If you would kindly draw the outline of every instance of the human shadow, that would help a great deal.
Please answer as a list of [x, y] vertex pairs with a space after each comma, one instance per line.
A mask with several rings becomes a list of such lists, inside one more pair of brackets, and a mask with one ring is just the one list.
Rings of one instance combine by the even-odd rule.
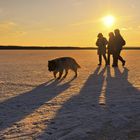
[[[95, 118], [97, 111], [100, 107], [98, 100], [100, 94], [102, 90], [104, 79], [105, 81], [105, 77], [104, 74], [106, 70], [106, 68], [97, 67], [94, 72], [95, 73], [90, 74], [90, 75], [84, 85], [81, 89], [79, 94], [77, 96], [77, 94], [64, 103], [62, 107], [56, 114], [55, 118], [53, 119], [53, 123], [47, 123], [46, 121], [47, 128], [43, 131], [44, 132], [37, 137], [40, 139], [45, 139], [49, 140], [53, 139], [56, 140], [60, 138], [65, 139], [71, 139], [75, 138], [75, 140], [82, 140], [82, 136], [80, 132], [84, 133], [89, 133], [84, 131], [87, 127], [85, 126], [89, 125], [90, 126], [93, 119]], [[77, 132], [78, 135], [74, 134], [76, 135], [73, 137], [73, 133]], [[80, 131], [80, 129], [84, 129], [82, 130]], [[97, 116], [99, 115], [98, 113]]]
[[12, 126], [15, 123], [23, 119], [28, 115], [45, 103], [46, 103], [52, 99], [59, 94], [60, 94], [64, 91], [70, 87], [70, 83], [74, 80], [74, 78], [69, 81], [63, 84], [60, 84], [62, 80], [51, 80], [38, 86], [32, 90], [28, 92], [23, 93], [19, 95], [6, 100], [4, 102], [0, 103], [0, 131]]
[[[63, 104], [62, 108], [57, 112], [55, 118], [53, 119], [53, 123], [45, 123], [47, 126], [45, 130], [38, 136], [39, 139], [46, 140], [44, 139], [51, 140], [55, 140], [59, 139], [64, 140], [70, 139], [77, 140], [94, 140], [92, 139], [101, 140], [106, 139], [110, 140], [121, 139], [128, 139], [130, 134], [130, 137], [140, 137], [140, 107], [140, 101], [139, 103], [140, 95], [140, 91], [129, 82], [128, 78], [128, 74], [129, 70], [125, 67], [121, 73], [120, 68], [114, 68], [114, 76], [111, 75], [110, 67], [103, 68], [100, 72], [101, 67], [97, 67], [93, 74], [90, 75], [84, 85], [81, 89], [79, 94], [74, 96]], [[100, 105], [99, 98], [102, 94], [103, 86], [105, 86], [104, 93], [106, 103], [104, 106]], [[105, 76], [104, 74], [107, 70], [107, 75]], [[131, 130], [134, 130], [134, 133], [131, 133]], [[138, 124], [136, 127], [136, 122]], [[103, 83], [106, 82], [106, 85]]]
[[105, 89], [106, 107], [106, 113], [103, 118], [105, 118], [107, 122], [103, 123], [103, 124], [102, 128], [98, 134], [97, 140], [98, 139], [103, 139], [104, 137], [109, 140], [116, 139], [125, 139], [123, 140], [131, 139], [135, 139], [140, 138], [140, 101], [139, 103], [140, 96], [140, 92], [133, 84], [129, 82], [129, 70], [125, 67], [121, 69], [119, 68], [114, 68], [114, 74], [112, 77], [111, 68], [107, 66], [106, 91]]
[[125, 67], [124, 67], [122, 71], [118, 68], [114, 68], [114, 76], [112, 76], [110, 71], [110, 67], [107, 67], [107, 76], [106, 80], [107, 82], [106, 91], [106, 95], [108, 102], [109, 103], [113, 105], [115, 103], [122, 102], [123, 99], [123, 103], [128, 102], [129, 99], [131, 103], [132, 98], [137, 98], [137, 96], [138, 96], [140, 92], [137, 88], [133, 86], [133, 84], [129, 82], [128, 77], [129, 70]]

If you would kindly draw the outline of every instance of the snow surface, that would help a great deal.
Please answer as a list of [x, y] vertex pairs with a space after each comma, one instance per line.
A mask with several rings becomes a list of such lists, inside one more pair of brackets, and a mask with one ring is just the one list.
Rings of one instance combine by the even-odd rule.
[[[123, 68], [119, 62], [119, 68], [104, 67], [104, 63], [101, 67], [97, 67], [98, 59], [96, 51], [64, 51], [60, 50], [56, 51], [36, 51], [38, 50], [22, 51], [15, 50], [7, 51], [0, 51], [0, 139], [5, 140], [61, 140], [140, 140], [140, 51], [123, 51], [122, 55], [126, 60], [126, 66]], [[47, 61], [60, 56], [69, 56], [74, 57], [81, 66], [78, 72], [78, 78], [73, 79], [74, 74], [71, 70], [66, 78], [58, 81], [53, 80], [52, 73], [48, 72]]]

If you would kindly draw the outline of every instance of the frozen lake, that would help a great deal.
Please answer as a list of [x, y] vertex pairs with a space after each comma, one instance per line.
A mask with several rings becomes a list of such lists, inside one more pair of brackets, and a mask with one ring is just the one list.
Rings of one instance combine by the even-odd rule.
[[[23, 139], [58, 140], [95, 140], [135, 140], [140, 138], [140, 50], [126, 50], [122, 52], [122, 55], [126, 61], [126, 66], [123, 68], [119, 62], [119, 68], [104, 67], [104, 63], [101, 67], [97, 67], [98, 61], [96, 50], [75, 50], [77, 51], [69, 50], [64, 51], [62, 50], [55, 51], [49, 50], [21, 50], [23, 51], [15, 50], [1, 50], [0, 53], [0, 138], [5, 139], [10, 139], [15, 140]], [[77, 79], [71, 81], [71, 79], [74, 75], [74, 73], [70, 71], [67, 78], [61, 81], [56, 81], [52, 80], [53, 76], [52, 73], [48, 72], [47, 61], [61, 56], [67, 56], [74, 57], [81, 66], [79, 70]]]

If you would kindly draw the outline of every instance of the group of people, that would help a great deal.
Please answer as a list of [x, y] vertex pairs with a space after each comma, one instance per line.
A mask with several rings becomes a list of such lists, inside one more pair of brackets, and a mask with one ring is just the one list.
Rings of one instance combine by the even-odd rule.
[[[110, 65], [110, 57], [112, 54], [113, 58], [113, 62], [112, 67], [118, 67], [118, 61], [119, 59], [122, 63], [122, 66], [124, 66], [126, 62], [121, 56], [121, 51], [123, 47], [126, 43], [122, 36], [121, 37], [120, 31], [119, 29], [115, 29], [113, 34], [113, 32], [110, 32], [109, 35], [109, 40], [108, 40], [104, 37], [102, 33], [99, 33], [97, 37], [98, 37], [97, 41], [96, 42], [96, 46], [98, 46], [99, 63], [98, 65], [101, 65], [102, 63], [102, 55], [105, 61], [106, 65]], [[107, 53], [107, 58], [106, 55], [106, 51]], [[107, 45], [107, 49], [106, 47]]]

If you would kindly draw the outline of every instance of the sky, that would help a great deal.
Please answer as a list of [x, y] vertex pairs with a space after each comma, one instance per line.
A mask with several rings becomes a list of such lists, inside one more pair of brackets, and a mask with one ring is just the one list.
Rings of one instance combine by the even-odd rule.
[[[139, 12], [140, 4], [140, 0], [79, 0], [0, 0], [0, 45], [10, 45], [33, 46], [73, 46], [90, 47], [95, 46], [95, 42], [97, 38], [97, 33], [102, 32], [107, 39], [108, 37], [108, 33], [114, 29], [119, 28], [124, 39], [126, 40], [127, 46], [140, 46], [140, 10]], [[110, 27], [105, 26], [101, 19], [107, 15], [111, 15], [115, 17], [115, 23]]]

